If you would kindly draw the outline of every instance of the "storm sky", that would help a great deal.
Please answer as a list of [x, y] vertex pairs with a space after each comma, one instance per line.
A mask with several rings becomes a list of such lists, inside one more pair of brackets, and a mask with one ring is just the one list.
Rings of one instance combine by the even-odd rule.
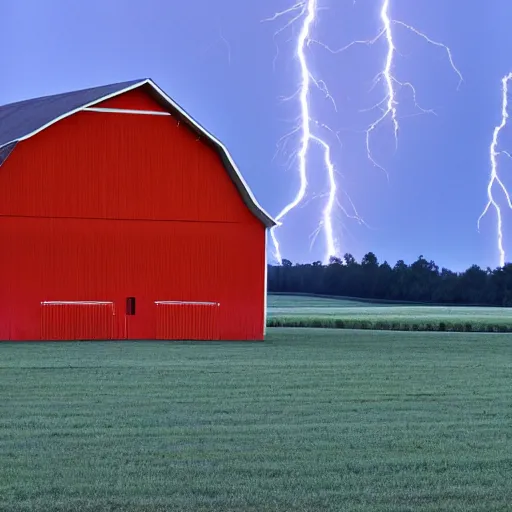
[[[473, 263], [494, 267], [499, 263], [496, 241], [496, 214], [491, 210], [477, 232], [476, 222], [486, 203], [486, 189], [490, 171], [489, 148], [494, 127], [501, 121], [501, 77], [512, 70], [511, 0], [390, 0], [392, 18], [408, 24], [449, 47], [465, 81], [460, 85], [443, 49], [432, 45], [399, 25], [393, 25], [396, 54], [392, 72], [397, 80], [415, 85], [418, 105], [437, 114], [422, 114], [414, 105], [410, 87], [397, 87], [398, 145], [396, 150], [391, 120], [387, 119], [371, 134], [372, 154], [388, 175], [369, 161], [366, 154], [364, 131], [381, 115], [378, 109], [368, 110], [385, 98], [385, 83], [373, 80], [382, 69], [387, 50], [384, 38], [371, 45], [358, 45], [335, 55], [319, 44], [308, 45], [307, 56], [313, 76], [324, 81], [336, 105], [317, 89], [310, 96], [311, 118], [329, 128], [317, 132], [330, 144], [337, 173], [339, 203], [349, 209], [348, 193], [365, 225], [344, 216], [340, 208], [335, 209], [334, 228], [341, 253], [350, 252], [360, 259], [366, 251], [374, 251], [380, 260], [411, 262], [421, 255], [451, 269], [462, 270]], [[3, 57], [0, 103], [126, 80], [150, 77], [226, 145], [262, 206], [275, 216], [298, 192], [297, 158], [300, 132], [277, 142], [298, 125], [300, 112], [297, 92], [301, 75], [294, 51], [302, 20], [273, 36], [294, 14], [271, 21], [262, 21], [292, 6], [295, 1], [223, 0], [168, 1], [90, 0], [86, 2], [19, 0], [2, 4], [0, 40]], [[301, 207], [290, 212], [277, 232], [283, 256], [296, 262], [323, 259], [326, 241], [321, 230], [311, 245], [326, 200], [327, 174], [319, 147], [312, 148], [308, 162], [308, 194]], [[371, 39], [380, 32], [380, 0], [319, 0], [320, 9], [310, 36], [336, 50], [353, 41]], [[504, 216], [505, 248], [512, 250], [512, 217], [507, 210]], [[512, 186], [512, 163], [501, 157], [499, 161], [504, 183]], [[500, 149], [512, 151], [512, 130], [502, 130]], [[505, 204], [497, 188], [496, 197]]]

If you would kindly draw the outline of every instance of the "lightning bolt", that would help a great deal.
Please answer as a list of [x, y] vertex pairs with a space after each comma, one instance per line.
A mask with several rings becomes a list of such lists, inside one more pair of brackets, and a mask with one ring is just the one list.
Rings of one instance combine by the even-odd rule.
[[498, 149], [500, 132], [506, 127], [509, 116], [508, 111], [508, 99], [509, 83], [512, 79], [512, 72], [502, 78], [501, 83], [501, 91], [502, 95], [501, 108], [501, 121], [494, 129], [489, 151], [491, 172], [487, 188], [487, 194], [488, 200], [484, 209], [478, 219], [477, 224], [478, 230], [480, 230], [480, 222], [492, 206], [495, 209], [497, 217], [497, 246], [499, 254], [500, 267], [504, 267], [506, 255], [503, 245], [503, 222], [501, 209], [493, 194], [494, 185], [497, 185], [501, 189], [505, 196], [508, 207], [512, 210], [512, 202], [509, 192], [500, 178], [498, 172], [498, 157], [503, 155], [512, 159], [512, 155], [506, 151], [499, 151]]
[[381, 114], [368, 127], [365, 131], [367, 156], [371, 163], [388, 174], [383, 167], [376, 161], [371, 150], [371, 135], [385, 120], [390, 119], [393, 129], [395, 150], [398, 146], [398, 134], [399, 130], [398, 113], [398, 90], [404, 88], [410, 90], [414, 106], [420, 114], [435, 114], [434, 110], [424, 108], [417, 102], [417, 91], [412, 83], [399, 80], [393, 73], [394, 62], [397, 51], [395, 41], [394, 26], [401, 27], [421, 38], [428, 44], [443, 49], [446, 54], [451, 68], [459, 79], [457, 89], [459, 89], [463, 81], [463, 76], [455, 64], [451, 50], [448, 46], [431, 38], [411, 25], [391, 17], [391, 0], [382, 0], [380, 14], [381, 26], [376, 36], [370, 39], [353, 41], [344, 47], [334, 50], [321, 42], [314, 41], [333, 54], [338, 54], [358, 45], [371, 47], [381, 40], [385, 40], [386, 54], [382, 69], [374, 79], [374, 86], [380, 82], [384, 83], [385, 95], [381, 100], [367, 110], [381, 109]]
[[386, 106], [381, 116], [369, 126], [366, 132], [366, 145], [367, 155], [371, 162], [378, 167], [384, 169], [373, 158], [370, 147], [370, 135], [386, 118], [390, 117], [392, 122], [396, 149], [398, 145], [398, 137], [399, 125], [397, 117], [397, 108], [398, 104], [397, 95], [397, 87], [410, 89], [415, 107], [422, 113], [431, 113], [435, 114], [434, 110], [424, 108], [419, 105], [416, 99], [417, 94], [414, 85], [409, 82], [403, 82], [399, 80], [394, 76], [392, 71], [394, 62], [394, 57], [397, 50], [394, 41], [393, 25], [400, 26], [406, 29], [425, 40], [429, 44], [442, 48], [446, 52], [451, 68], [459, 78], [458, 89], [463, 81], [463, 76], [455, 64], [452, 55], [450, 48], [443, 44], [430, 38], [425, 34], [414, 27], [401, 21], [392, 18], [390, 12], [390, 0], [383, 0], [380, 15], [383, 27], [381, 31], [376, 38], [368, 43], [373, 44], [383, 36], [386, 42], [387, 50], [385, 61], [383, 69], [376, 78], [376, 81], [384, 80], [386, 94], [384, 99], [375, 106], [378, 107], [384, 103]]
[[289, 14], [292, 18], [280, 29], [276, 32], [275, 36], [294, 23], [301, 21], [301, 27], [295, 44], [295, 55], [300, 65], [300, 81], [298, 92], [290, 97], [299, 96], [300, 114], [300, 125], [288, 135], [300, 132], [301, 138], [297, 154], [298, 158], [299, 189], [292, 201], [283, 208], [276, 217], [279, 224], [270, 231], [274, 245], [276, 258], [281, 264], [282, 258], [279, 244], [274, 230], [282, 224], [282, 219], [303, 202], [308, 190], [308, 151], [312, 143], [317, 144], [324, 150], [324, 166], [328, 173], [329, 181], [326, 204], [323, 210], [320, 228], [324, 231], [326, 239], [326, 249], [324, 260], [328, 261], [331, 256], [338, 256], [340, 251], [334, 235], [333, 220], [334, 205], [338, 205], [345, 215], [356, 220], [360, 223], [364, 223], [349, 197], [353, 214], [349, 214], [336, 199], [337, 188], [335, 167], [331, 157], [331, 147], [325, 138], [321, 137], [314, 128], [320, 126], [330, 129], [311, 119], [311, 91], [314, 87], [324, 94], [333, 104], [336, 110], [336, 105], [324, 82], [315, 78], [310, 69], [306, 55], [306, 48], [315, 43], [333, 54], [338, 54], [360, 44], [370, 47], [383, 40], [386, 46], [386, 55], [381, 70], [374, 79], [374, 86], [383, 82], [384, 97], [367, 110], [380, 109], [380, 114], [364, 131], [367, 157], [372, 164], [387, 173], [383, 166], [376, 161], [371, 148], [372, 135], [380, 125], [389, 119], [392, 125], [396, 150], [398, 148], [399, 116], [398, 93], [400, 89], [407, 89], [411, 92], [413, 103], [418, 113], [428, 113], [435, 114], [434, 110], [422, 108], [417, 101], [416, 89], [412, 83], [399, 80], [393, 73], [396, 49], [394, 27], [401, 27], [421, 38], [427, 43], [444, 50], [448, 58], [449, 64], [459, 79], [457, 89], [463, 81], [463, 76], [455, 64], [450, 48], [444, 44], [431, 38], [411, 25], [391, 17], [391, 0], [382, 0], [380, 7], [380, 16], [381, 26], [376, 36], [370, 39], [353, 41], [340, 49], [333, 49], [319, 40], [312, 37], [312, 27], [318, 19], [318, 0], [300, 0], [288, 9], [277, 13], [266, 21], [272, 21]]
[[[316, 128], [323, 128], [332, 132], [329, 127], [312, 119], [310, 103], [311, 90], [314, 87], [324, 94], [326, 98], [330, 100], [336, 111], [336, 105], [325, 83], [321, 80], [316, 79], [310, 69], [306, 55], [306, 48], [314, 41], [311, 36], [312, 25], [317, 21], [318, 15], [318, 0], [302, 0], [287, 9], [264, 21], [272, 21], [289, 14], [295, 14], [283, 27], [276, 32], [275, 36], [297, 21], [302, 20], [301, 28], [296, 41], [295, 50], [295, 56], [299, 63], [300, 69], [300, 78], [298, 90], [292, 97], [298, 95], [300, 108], [299, 126], [287, 135], [300, 132], [301, 136], [297, 155], [298, 161], [299, 189], [292, 201], [283, 208], [274, 219], [279, 223], [270, 231], [275, 250], [275, 256], [278, 262], [282, 264], [282, 257], [279, 243], [275, 233], [276, 227], [280, 226], [284, 217], [304, 201], [308, 187], [308, 152], [312, 144], [317, 144], [323, 150], [323, 163], [328, 175], [328, 184], [327, 200], [323, 209], [320, 227], [324, 230], [326, 241], [326, 249], [324, 259], [327, 262], [331, 256], [338, 256], [339, 250], [333, 230], [333, 210], [335, 205], [339, 204], [336, 199], [337, 188], [336, 171], [331, 154], [331, 147], [327, 141], [318, 134]], [[352, 202], [350, 201], [354, 213], [348, 216], [356, 219], [362, 222]], [[343, 206], [341, 210], [348, 214]]]

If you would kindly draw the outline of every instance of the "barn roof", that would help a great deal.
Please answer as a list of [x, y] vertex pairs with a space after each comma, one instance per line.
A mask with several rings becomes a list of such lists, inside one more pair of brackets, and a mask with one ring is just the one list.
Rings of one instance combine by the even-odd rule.
[[258, 203], [234, 162], [226, 147], [168, 96], [150, 79], [142, 79], [113, 84], [27, 100], [0, 106], [0, 165], [13, 149], [17, 142], [27, 139], [55, 123], [86, 108], [136, 88], [144, 87], [147, 92], [165, 108], [185, 122], [199, 135], [204, 136], [209, 143], [214, 147], [220, 156], [229, 175], [247, 206], [260, 221], [267, 227], [272, 227], [277, 223]]

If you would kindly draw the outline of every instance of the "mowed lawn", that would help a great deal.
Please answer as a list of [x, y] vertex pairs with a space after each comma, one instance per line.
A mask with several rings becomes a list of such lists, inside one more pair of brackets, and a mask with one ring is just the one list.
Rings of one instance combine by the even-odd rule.
[[332, 299], [312, 297], [287, 295], [268, 295], [268, 317], [327, 318], [337, 318], [354, 321], [368, 321], [373, 323], [384, 322], [388, 323], [397, 322], [406, 324], [419, 323], [427, 324], [452, 323], [471, 324], [475, 326], [488, 325], [499, 325], [508, 326], [512, 331], [512, 308], [484, 307], [458, 306], [436, 306], [385, 304], [368, 303], [354, 299]]
[[512, 337], [506, 334], [381, 332], [282, 328], [270, 331], [266, 343], [175, 343], [158, 342], [0, 343], [0, 511], [259, 511], [512, 511]]

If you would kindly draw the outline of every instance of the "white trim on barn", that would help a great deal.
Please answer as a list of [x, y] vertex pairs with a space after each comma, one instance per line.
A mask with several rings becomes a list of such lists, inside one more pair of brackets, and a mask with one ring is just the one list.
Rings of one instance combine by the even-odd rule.
[[275, 220], [266, 212], [258, 202], [252, 192], [239, 170], [228, 150], [214, 135], [209, 132], [196, 121], [171, 98], [152, 81], [149, 78], [146, 82], [165, 100], [167, 101], [169, 105], [181, 114], [202, 133], [220, 148], [229, 161], [230, 164], [250, 198], [254, 206], [276, 225]]
[[113, 305], [113, 301], [43, 301], [42, 300], [41, 305]]
[[142, 110], [126, 109], [104, 108], [94, 107], [88, 107], [83, 109], [85, 111], [105, 113], [110, 113], [131, 114], [150, 115], [167, 116], [171, 116], [171, 113], [167, 112], [155, 111]]
[[155, 301], [153, 302], [157, 305], [197, 305], [216, 306], [220, 306], [220, 303], [216, 302], [194, 301], [169, 301], [161, 300], [159, 301]]
[[268, 251], [267, 244], [268, 239], [267, 234], [267, 230], [265, 230], [265, 246], [264, 269], [264, 320], [263, 333], [265, 337], [267, 330], [267, 309], [268, 295], [267, 297], [268, 292], [267, 288], [268, 288], [268, 266], [267, 259], [268, 261], [267, 249]]

